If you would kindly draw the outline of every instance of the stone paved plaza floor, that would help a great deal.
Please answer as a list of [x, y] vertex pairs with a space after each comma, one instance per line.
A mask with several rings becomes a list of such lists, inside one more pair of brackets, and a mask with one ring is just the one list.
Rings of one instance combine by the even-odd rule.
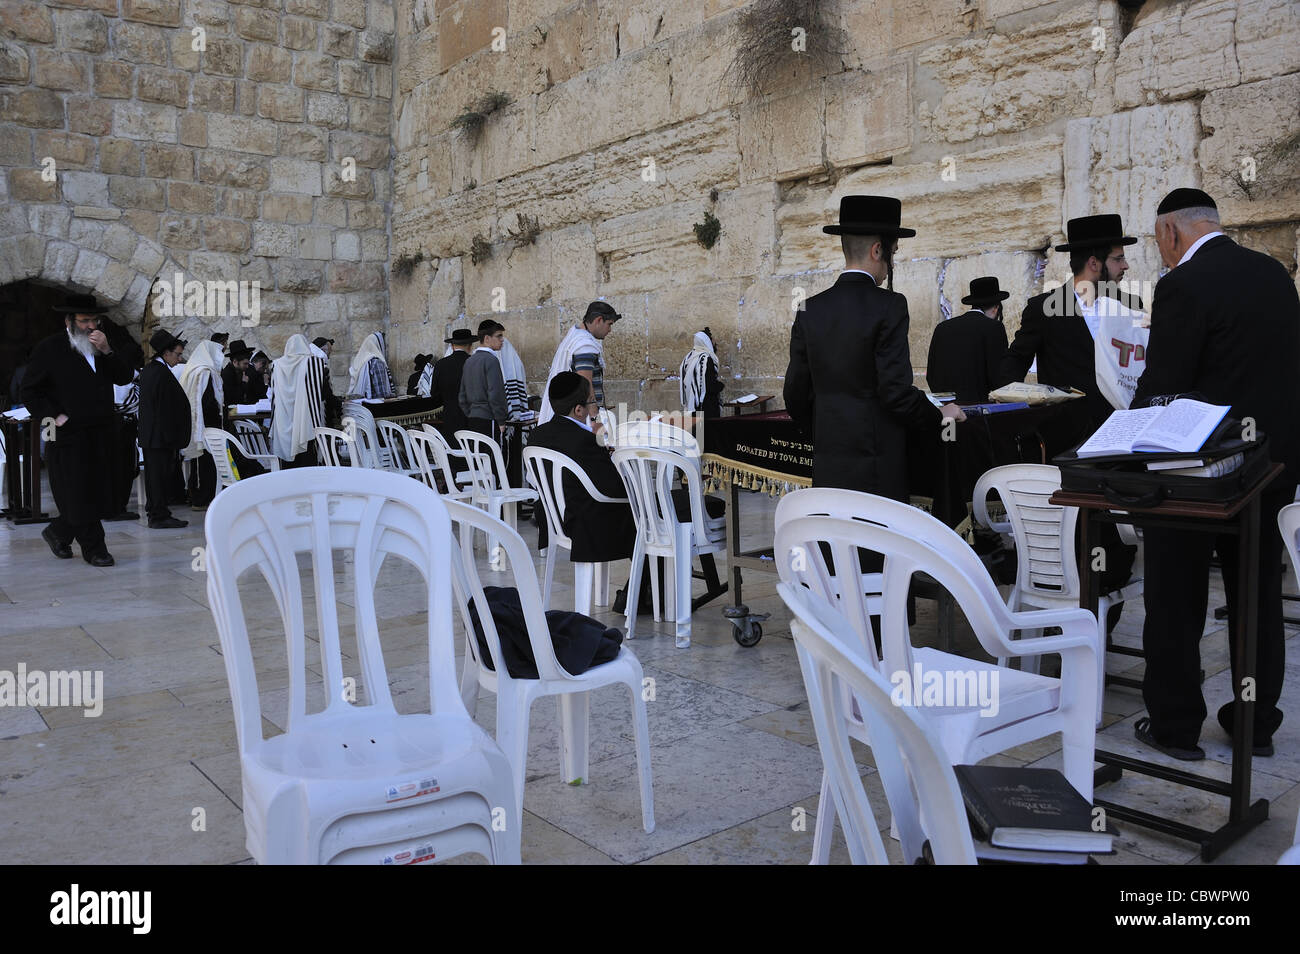
[[[178, 508], [190, 528], [156, 532], [134, 523], [106, 523], [115, 568], [54, 559], [35, 527], [0, 523], [0, 670], [102, 670], [106, 702], [98, 719], [71, 708], [0, 708], [0, 856], [6, 863], [235, 863], [247, 861], [234, 724], [225, 672], [201, 574], [192, 568], [194, 548], [203, 544], [202, 515]], [[542, 699], [533, 709], [522, 839], [525, 863], [807, 863], [822, 771], [786, 612], [775, 592], [775, 574], [749, 573], [744, 595], [752, 609], [773, 614], [757, 647], [738, 647], [716, 601], [695, 614], [693, 647], [676, 650], [669, 625], [646, 623], [630, 646], [655, 682], [655, 699], [648, 704], [657, 829], [651, 836], [642, 832], [629, 708], [624, 690], [609, 688], [593, 693], [590, 780], [580, 788], [560, 783], [555, 701]], [[1292, 841], [1300, 793], [1300, 640], [1289, 626], [1286, 696], [1291, 715], [1276, 736], [1277, 756], [1254, 761], [1253, 793], [1272, 802], [1269, 820], [1220, 857], [1219, 863], [1272, 864]], [[385, 659], [399, 710], [416, 711], [427, 698], [422, 593], [413, 572], [385, 569], [379, 581]], [[267, 733], [281, 731], [287, 698], [283, 637], [265, 584], [245, 587]], [[1225, 816], [1225, 799], [1128, 775], [1102, 790], [1109, 798], [1215, 828]], [[1111, 864], [1197, 864], [1193, 845], [1122, 823]], [[1100, 745], [1166, 762], [1134, 741], [1132, 725], [1143, 709], [1136, 690], [1108, 689]], [[1210, 619], [1202, 643], [1209, 712], [1229, 698], [1225, 626]], [[1058, 735], [998, 755], [994, 763], [1061, 766]], [[1229, 743], [1211, 715], [1201, 738], [1209, 758], [1198, 771], [1228, 778]], [[770, 541], [772, 501], [746, 494], [743, 525]], [[1139, 644], [1143, 606], [1129, 603], [1117, 633], [1120, 643]], [[883, 829], [889, 822], [867, 749], [859, 749], [867, 787]], [[936, 642], [933, 604], [920, 602], [914, 642]], [[561, 566], [553, 605], [570, 606], [572, 575]], [[482, 692], [475, 717], [491, 732], [494, 724], [493, 696]], [[958, 650], [971, 650], [974, 637], [959, 623]], [[192, 830], [195, 808], [204, 808], [206, 831]], [[838, 837], [832, 860], [844, 864], [848, 855]], [[615, 586], [626, 580], [627, 563], [614, 569]], [[796, 831], [797, 808], [806, 810], [806, 829]], [[1223, 602], [1216, 584], [1210, 606]]]

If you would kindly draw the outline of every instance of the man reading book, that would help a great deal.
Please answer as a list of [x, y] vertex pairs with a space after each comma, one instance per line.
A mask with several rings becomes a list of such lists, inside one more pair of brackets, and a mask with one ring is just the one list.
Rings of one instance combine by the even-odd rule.
[[[1294, 498], [1300, 471], [1300, 374], [1300, 296], [1285, 268], [1267, 255], [1240, 247], [1222, 233], [1214, 199], [1199, 189], [1175, 189], [1158, 205], [1155, 232], [1161, 258], [1171, 271], [1158, 283], [1154, 297], [1147, 368], [1137, 386], [1133, 407], [1167, 404], [1180, 395], [1231, 407], [1230, 415], [1269, 440], [1270, 457], [1287, 468], [1262, 494], [1258, 555], [1258, 611], [1254, 755], [1273, 755], [1272, 736], [1284, 717], [1278, 706], [1285, 674], [1281, 593], [1281, 545], [1276, 514]], [[1236, 537], [1151, 528], [1144, 532], [1146, 616], [1143, 637], [1146, 659], [1143, 693], [1150, 718], [1137, 722], [1137, 739], [1179, 759], [1204, 759], [1198, 740], [1207, 711], [1200, 684], [1200, 644], [1207, 609], [1209, 564], [1213, 552], [1219, 553], [1229, 612], [1229, 639], [1235, 640], [1238, 618]], [[1230, 700], [1218, 710], [1218, 721], [1231, 738], [1234, 706]]]

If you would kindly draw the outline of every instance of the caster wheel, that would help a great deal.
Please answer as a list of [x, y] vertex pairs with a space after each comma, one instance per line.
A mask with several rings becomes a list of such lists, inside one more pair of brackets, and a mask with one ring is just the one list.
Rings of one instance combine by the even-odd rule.
[[751, 622], [743, 627], [737, 627], [733, 635], [737, 643], [742, 646], [747, 648], [756, 645], [761, 639], [763, 634], [762, 625], [756, 622]]

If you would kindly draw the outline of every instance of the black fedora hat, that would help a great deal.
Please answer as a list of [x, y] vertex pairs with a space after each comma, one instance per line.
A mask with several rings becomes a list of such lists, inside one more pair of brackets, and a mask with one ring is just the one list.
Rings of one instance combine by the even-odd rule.
[[900, 227], [901, 215], [901, 201], [895, 198], [881, 196], [847, 195], [841, 198], [838, 225], [823, 226], [823, 232], [834, 235], [878, 235], [884, 237], [911, 237], [916, 235], [915, 230]]
[[149, 342], [151, 347], [156, 355], [160, 355], [164, 352], [178, 346], [184, 347], [186, 342], [177, 338], [165, 330], [159, 329], [153, 333]]
[[1003, 301], [1010, 297], [1010, 293], [1000, 289], [998, 277], [993, 276], [976, 278], [971, 281], [969, 289], [970, 293], [961, 299], [963, 304], [983, 306]]
[[245, 344], [244, 339], [237, 339], [230, 343], [227, 350], [228, 356], [233, 360], [241, 360], [248, 357], [253, 353], [253, 349]]
[[90, 315], [102, 315], [110, 310], [106, 307], [100, 305], [92, 295], [78, 294], [70, 296], [64, 304], [54, 306], [52, 310], [56, 313], [67, 315], [85, 314]]
[[1067, 225], [1067, 243], [1055, 246], [1056, 251], [1068, 251], [1102, 246], [1131, 245], [1137, 242], [1137, 238], [1124, 235], [1121, 216], [1117, 214], [1103, 214], [1070, 219]]
[[476, 340], [475, 335], [468, 329], [456, 329], [449, 338], [444, 339], [444, 343], [456, 345], [472, 345]]

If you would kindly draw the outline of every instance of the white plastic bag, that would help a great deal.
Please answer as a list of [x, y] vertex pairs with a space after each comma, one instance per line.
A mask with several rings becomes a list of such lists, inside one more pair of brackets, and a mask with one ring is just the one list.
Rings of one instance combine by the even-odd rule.
[[1100, 393], [1117, 409], [1129, 409], [1139, 380], [1146, 366], [1146, 353], [1149, 336], [1149, 319], [1146, 313], [1132, 309], [1113, 299], [1097, 298], [1098, 329], [1094, 337], [1096, 379]]

